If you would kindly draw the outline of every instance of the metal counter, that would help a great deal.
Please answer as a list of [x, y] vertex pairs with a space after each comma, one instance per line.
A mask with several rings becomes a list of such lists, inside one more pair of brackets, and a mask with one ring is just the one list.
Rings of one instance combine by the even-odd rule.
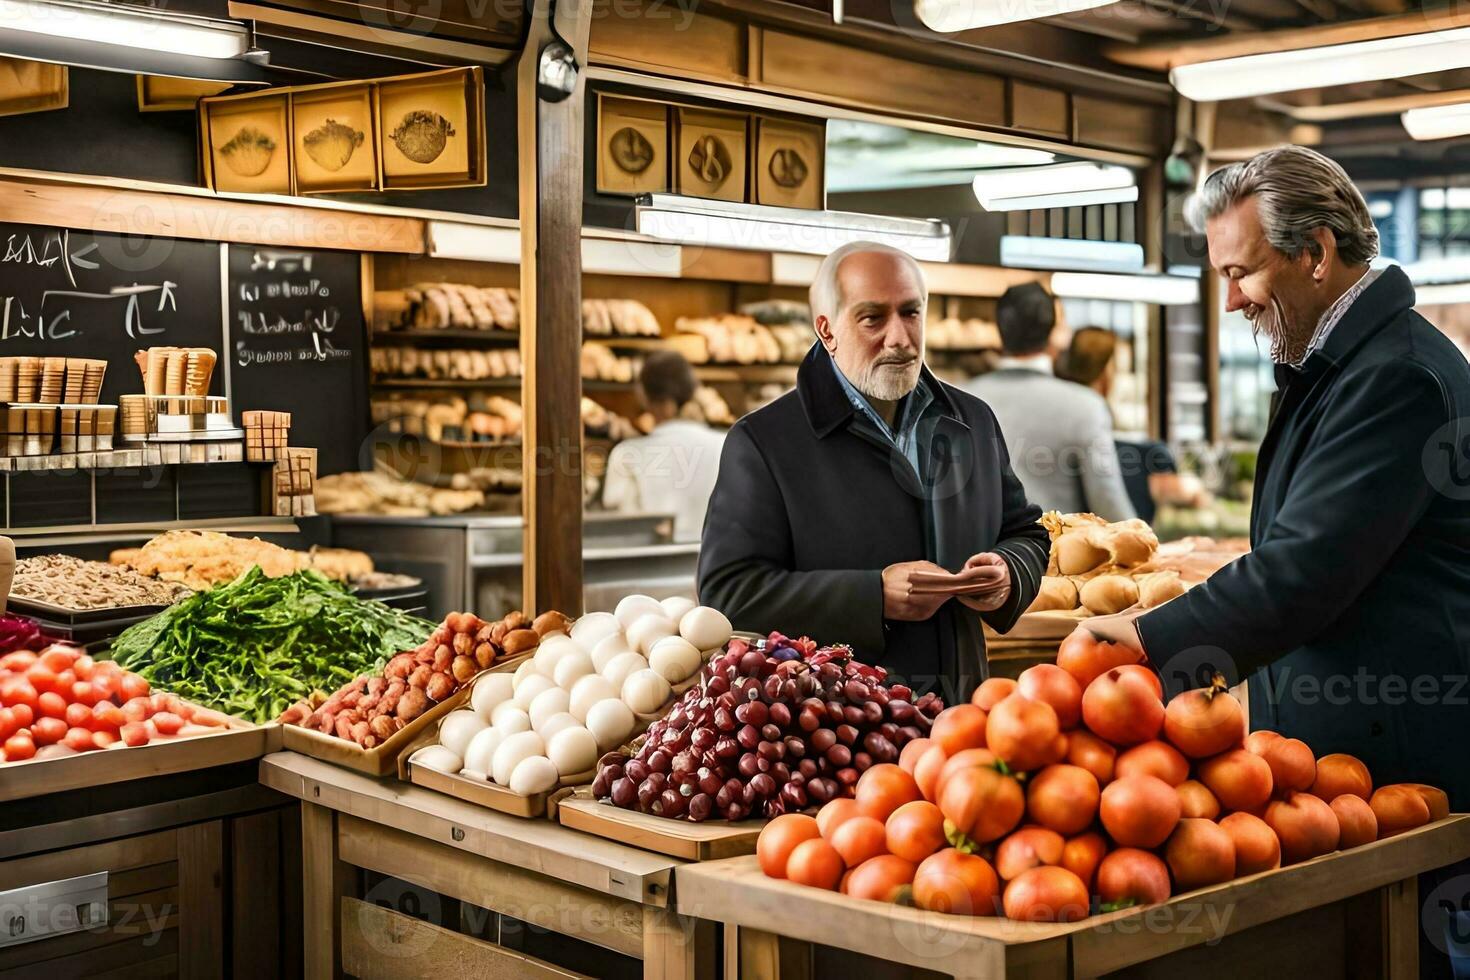
[[[332, 517], [334, 545], [367, 551], [381, 570], [421, 576], [429, 592], [429, 617], [438, 619], [452, 611], [467, 610], [495, 616], [522, 606], [522, 518], [512, 515], [460, 515], [443, 517], [337, 516]], [[669, 540], [671, 516], [589, 513], [584, 515], [584, 603], [586, 611], [611, 610], [620, 598], [635, 591], [661, 598], [676, 595], [695, 597], [698, 542], [674, 543]]]

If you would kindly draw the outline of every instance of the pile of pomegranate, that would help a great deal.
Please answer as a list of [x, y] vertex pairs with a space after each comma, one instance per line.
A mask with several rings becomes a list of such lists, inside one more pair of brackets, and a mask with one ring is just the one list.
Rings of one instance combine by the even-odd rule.
[[737, 638], [702, 668], [698, 681], [664, 717], [654, 722], [633, 756], [615, 752], [601, 758], [592, 793], [618, 806], [666, 817], [702, 821], [716, 816], [732, 821], [751, 817], [774, 817], [851, 795], [862, 774], [875, 765], [896, 762], [902, 749], [922, 737], [944, 705], [931, 693], [917, 697], [906, 685], [888, 683], [884, 669], [856, 662], [847, 646], [817, 647], [813, 641], [773, 634], [756, 648]]
[[896, 763], [873, 764], [856, 781], [853, 797], [828, 801], [815, 816], [787, 812], [764, 827], [758, 842], [758, 862], [766, 875], [877, 901], [906, 901], [927, 910], [1035, 921], [1073, 921], [1097, 912], [1161, 902], [1175, 895], [1386, 838], [1449, 815], [1446, 793], [1424, 784], [1374, 785], [1366, 764], [1347, 754], [1316, 756], [1304, 742], [1269, 731], [1246, 732], [1245, 711], [1218, 676], [1210, 687], [1183, 693], [1164, 704], [1161, 683], [1133, 649], [1102, 642], [1080, 629], [1062, 645], [1056, 663], [1033, 666], [1014, 680], [993, 678], [979, 686], [970, 702], [943, 710], [924, 737], [909, 739]]

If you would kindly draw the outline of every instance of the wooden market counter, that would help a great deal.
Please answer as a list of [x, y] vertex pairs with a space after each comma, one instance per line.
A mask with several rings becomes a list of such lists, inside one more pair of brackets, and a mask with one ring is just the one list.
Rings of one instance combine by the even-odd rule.
[[726, 979], [811, 977], [809, 944], [839, 948], [943, 975], [965, 978], [1191, 977], [1302, 976], [1416, 979], [1421, 911], [1416, 876], [1470, 858], [1470, 815], [1454, 816], [1392, 838], [1175, 897], [1167, 903], [1102, 915], [1071, 924], [1040, 924], [955, 916], [860, 900], [763, 876], [753, 856], [682, 867], [677, 871], [677, 910], [681, 915], [725, 923]]
[[677, 860], [574, 831], [547, 820], [512, 817], [392, 779], [375, 779], [291, 752], [277, 752], [260, 760], [260, 782], [302, 802], [304, 926], [308, 980], [349, 974], [364, 979], [440, 976], [573, 977], [582, 975], [484, 939], [420, 920], [403, 909], [386, 908], [381, 889], [361, 889], [359, 869], [407, 882], [482, 910], [641, 961], [643, 978], [706, 978], [715, 972], [714, 925], [676, 915], [670, 898]]

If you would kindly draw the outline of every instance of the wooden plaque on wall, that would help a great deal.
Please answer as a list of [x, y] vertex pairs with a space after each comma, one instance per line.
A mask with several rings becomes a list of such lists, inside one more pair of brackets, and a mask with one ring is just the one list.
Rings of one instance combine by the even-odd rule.
[[676, 120], [674, 174], [674, 192], [681, 195], [738, 202], [747, 201], [747, 147], [749, 118], [746, 114], [676, 106]]
[[825, 207], [825, 176], [824, 172], [825, 126], [823, 122], [802, 122], [761, 116], [755, 119], [754, 150], [751, 179], [753, 202], [757, 204], [820, 210]]
[[632, 195], [663, 192], [669, 190], [669, 105], [660, 102], [598, 94], [596, 188], [599, 193]]

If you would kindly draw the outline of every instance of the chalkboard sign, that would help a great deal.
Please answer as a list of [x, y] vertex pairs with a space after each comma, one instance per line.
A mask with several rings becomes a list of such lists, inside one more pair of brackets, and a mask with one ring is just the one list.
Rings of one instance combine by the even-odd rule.
[[368, 432], [366, 332], [361, 299], [360, 255], [348, 252], [306, 251], [232, 245], [228, 246], [228, 355], [233, 409], [283, 411], [292, 413], [291, 444], [318, 449], [318, 472], [324, 474], [358, 469], [359, 452]]
[[[220, 246], [215, 243], [75, 231], [35, 225], [0, 222], [0, 356], [61, 356], [105, 358], [109, 363], [100, 400], [115, 405], [120, 394], [143, 392], [142, 380], [133, 358], [136, 351], [152, 346], [207, 347], [220, 352], [222, 339]], [[221, 373], [216, 370], [212, 392], [223, 393]]]

